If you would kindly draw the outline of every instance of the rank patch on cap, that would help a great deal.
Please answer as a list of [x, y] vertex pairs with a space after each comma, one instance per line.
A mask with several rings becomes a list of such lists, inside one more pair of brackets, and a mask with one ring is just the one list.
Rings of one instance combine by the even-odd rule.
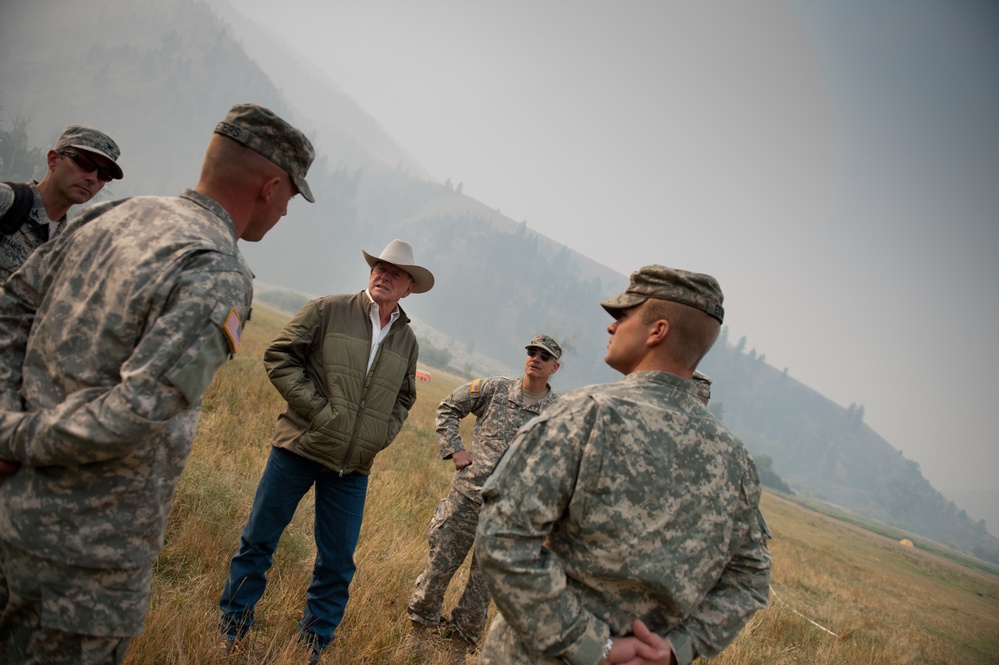
[[470, 394], [475, 394], [481, 392], [481, 385], [482, 379], [475, 379], [470, 385], [469, 390]]
[[229, 312], [222, 326], [222, 329], [228, 341], [233, 354], [237, 353], [239, 348], [242, 329], [242, 323], [235, 308], [230, 308]]

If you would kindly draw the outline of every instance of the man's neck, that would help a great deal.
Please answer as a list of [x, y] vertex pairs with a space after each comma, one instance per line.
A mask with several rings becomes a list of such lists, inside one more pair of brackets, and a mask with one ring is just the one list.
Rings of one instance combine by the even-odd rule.
[[380, 303], [371, 296], [370, 292], [367, 293], [373, 304], [378, 306], [380, 324], [383, 329], [391, 320], [392, 315], [398, 304], [398, 300]]
[[525, 392], [538, 393], [544, 393], [547, 389], [547, 384], [546, 380], [540, 377], [533, 377], [525, 374], [522, 381], [522, 388]]
[[662, 371], [680, 376], [688, 380], [692, 378], [693, 373], [693, 369], [689, 368], [667, 356], [665, 353], [648, 353], [636, 363], [630, 372], [625, 372], [626, 375], [638, 371]]
[[37, 187], [44, 203], [46, 214], [49, 220], [54, 221], [59, 221], [66, 215], [72, 203], [57, 195], [52, 185], [50, 178], [46, 177], [38, 183]]
[[226, 211], [232, 221], [233, 227], [237, 238], [241, 238], [250, 223], [252, 215], [253, 199], [231, 187], [215, 183], [210, 179], [201, 178], [193, 190], [213, 200]]

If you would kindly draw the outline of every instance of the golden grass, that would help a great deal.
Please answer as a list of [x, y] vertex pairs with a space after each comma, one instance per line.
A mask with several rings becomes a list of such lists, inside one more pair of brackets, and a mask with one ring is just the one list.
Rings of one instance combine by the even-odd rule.
[[[898, 542], [808, 510], [779, 496], [764, 494], [763, 509], [775, 535], [770, 547], [774, 559], [771, 607], [758, 615], [752, 624], [716, 662], [723, 663], [987, 663], [999, 662], [999, 583], [996, 577], [934, 554], [901, 546]], [[831, 635], [808, 620], [836, 634]]]
[[[758, 615], [716, 662], [726, 664], [999, 663], [999, 578], [929, 552], [903, 547], [895, 541], [807, 509], [778, 496], [765, 493], [763, 508], [775, 537], [770, 546], [774, 558], [772, 606]], [[271, 429], [283, 402], [267, 380], [260, 361], [263, 349], [289, 316], [256, 305], [239, 355], [222, 368], [208, 392], [193, 452], [181, 480], [169, 521], [165, 547], [156, 564], [152, 604], [144, 632], [131, 642], [128, 664], [162, 663], [193, 664], [216, 662], [218, 597], [267, 456]], [[434, 409], [440, 400], [464, 379], [433, 369], [434, 382], [418, 384], [419, 399], [398, 439], [378, 457], [372, 473], [360, 543], [355, 557], [358, 567], [344, 620], [322, 662], [331, 665], [404, 665], [410, 662], [404, 644], [408, 623], [404, 606], [425, 561], [427, 525], [436, 505], [448, 489], [453, 466], [440, 460], [433, 434]], [[313, 503], [308, 495], [278, 547], [265, 594], [256, 610], [257, 622], [245, 652], [227, 663], [303, 663], [306, 655], [295, 640], [295, 627], [303, 609], [314, 553], [312, 538]], [[464, 568], [449, 590], [444, 608], [454, 606], [466, 575]], [[436, 665], [446, 664], [446, 645], [442, 639]], [[462, 424], [468, 433], [472, 418]]]

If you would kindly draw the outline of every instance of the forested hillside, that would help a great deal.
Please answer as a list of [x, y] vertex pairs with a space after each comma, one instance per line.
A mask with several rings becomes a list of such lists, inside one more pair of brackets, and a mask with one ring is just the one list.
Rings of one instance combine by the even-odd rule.
[[747, 353], [745, 337], [731, 345], [726, 330], [701, 367], [714, 378], [712, 409], [743, 440], [756, 457], [767, 456], [773, 460], [773, 470], [796, 491], [839, 505], [861, 514], [930, 537], [994, 563], [999, 563], [999, 540], [988, 533], [985, 522], [972, 520], [966, 512], [944, 497], [924, 478], [917, 463], [904, 457], [864, 422], [864, 406], [851, 405], [845, 409], [765, 362], [765, 357], [751, 348]]

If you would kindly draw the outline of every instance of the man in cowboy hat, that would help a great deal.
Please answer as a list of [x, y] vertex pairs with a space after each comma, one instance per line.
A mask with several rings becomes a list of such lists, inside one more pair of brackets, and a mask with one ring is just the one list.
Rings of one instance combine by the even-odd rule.
[[74, 124], [65, 128], [53, 147], [47, 152], [47, 171], [40, 182], [32, 180], [25, 183], [0, 182], [0, 284], [23, 264], [29, 255], [43, 243], [59, 234], [66, 227], [67, 213], [72, 206], [89, 202], [110, 180], [123, 178], [122, 170], [116, 161], [121, 153], [119, 147], [109, 136], [94, 128], [84, 125]]
[[269, 379], [288, 403], [276, 422], [270, 456], [260, 480], [238, 553], [233, 557], [220, 600], [222, 647], [227, 653], [237, 646], [254, 622], [254, 606], [263, 593], [277, 543], [305, 492], [315, 485], [315, 536], [317, 555], [304, 613], [298, 627], [301, 639], [313, 648], [314, 660], [333, 639], [348, 600], [348, 588], [355, 570], [353, 555], [359, 535], [369, 475], [375, 455], [390, 444], [400, 430], [416, 398], [417, 339], [399, 302], [410, 294], [428, 292], [435, 282], [431, 272], [415, 263], [411, 244], [393, 239], [378, 257], [361, 250], [371, 270], [367, 289], [356, 294], [326, 296], [307, 303], [268, 347], [263, 357]]

